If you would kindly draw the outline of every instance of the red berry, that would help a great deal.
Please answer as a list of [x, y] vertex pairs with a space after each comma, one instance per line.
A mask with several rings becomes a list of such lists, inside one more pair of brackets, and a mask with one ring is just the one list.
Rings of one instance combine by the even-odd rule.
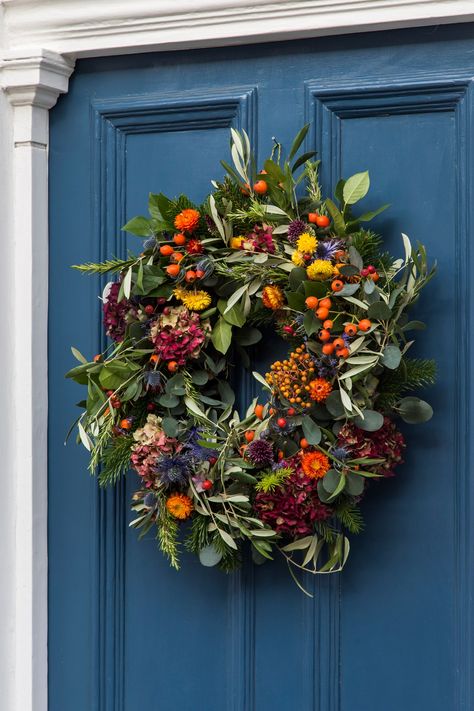
[[287, 422], [285, 418], [281, 417], [277, 420], [278, 427], [283, 428], [286, 426]]
[[217, 459], [215, 456], [211, 456], [208, 461], [211, 466], [215, 465], [217, 461]]
[[213, 483], [211, 480], [207, 479], [205, 479], [202, 483], [201, 485], [203, 490], [207, 490], [206, 491], [211, 489], [213, 485]]
[[145, 306], [145, 313], [149, 315], [153, 314], [154, 310], [154, 307], [150, 304]]
[[367, 268], [368, 273], [371, 274], [377, 273], [376, 272], [376, 270], [374, 266], [373, 265], [369, 265]]
[[360, 275], [363, 277], [367, 277], [369, 275], [369, 271], [368, 268], [362, 268], [364, 269], [360, 270]]
[[294, 335], [294, 330], [292, 326], [289, 326], [287, 325], [283, 327], [283, 329], [286, 333], [290, 335]]
[[294, 408], [290, 408], [287, 410], [287, 414], [290, 416], [294, 416], [296, 411], [295, 410]]
[[155, 404], [152, 402], [151, 402], [147, 404], [147, 411], [149, 412], [153, 412], [155, 409]]

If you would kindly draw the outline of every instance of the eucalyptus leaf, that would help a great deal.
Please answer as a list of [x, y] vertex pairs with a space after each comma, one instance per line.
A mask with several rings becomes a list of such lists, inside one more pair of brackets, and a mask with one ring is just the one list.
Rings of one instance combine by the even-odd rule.
[[392, 316], [392, 312], [388, 305], [383, 301], [378, 301], [378, 302], [371, 304], [368, 309], [367, 314], [368, 318], [381, 321], [382, 320], [387, 320]]
[[426, 422], [430, 420], [433, 414], [433, 408], [425, 401], [413, 396], [402, 398], [402, 400], [398, 403], [398, 411], [402, 419], [409, 424], [416, 424]]
[[322, 435], [320, 427], [309, 416], [305, 415], [302, 421], [302, 429], [305, 437], [309, 444], [313, 445], [317, 445], [320, 443]]
[[359, 496], [363, 493], [364, 487], [364, 478], [351, 472], [346, 475], [346, 490], [350, 495], [355, 496]]
[[210, 544], [201, 549], [199, 553], [199, 559], [202, 565], [206, 567], [212, 567], [218, 564], [221, 560], [224, 554], [216, 548], [213, 544]]
[[359, 415], [354, 418], [354, 424], [361, 429], [366, 431], [373, 432], [379, 430], [383, 426], [384, 418], [382, 414], [373, 410], [367, 409], [363, 411], [363, 417]]
[[401, 362], [402, 354], [400, 350], [397, 346], [393, 344], [388, 344], [385, 348], [382, 354], [381, 361], [386, 368], [393, 370], [397, 369]]

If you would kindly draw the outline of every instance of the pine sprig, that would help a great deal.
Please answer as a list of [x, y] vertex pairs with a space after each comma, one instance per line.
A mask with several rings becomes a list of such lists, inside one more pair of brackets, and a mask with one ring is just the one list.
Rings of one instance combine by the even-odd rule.
[[85, 273], [98, 274], [102, 274], [110, 272], [115, 273], [126, 269], [137, 262], [137, 257], [126, 259], [114, 258], [98, 263], [89, 262], [78, 265], [72, 265], [72, 268]]
[[231, 572], [240, 567], [242, 561], [240, 551], [231, 548], [226, 544], [218, 533], [215, 533], [212, 539], [213, 546], [222, 554], [222, 558], [219, 563], [219, 568], [225, 572]]
[[336, 509], [336, 517], [340, 520], [342, 525], [352, 534], [358, 534], [364, 529], [364, 521], [359, 508], [348, 502], [345, 502]]
[[208, 525], [209, 521], [207, 517], [200, 515], [195, 515], [192, 521], [191, 530], [185, 541], [185, 549], [195, 554], [199, 554], [200, 550], [209, 544], [210, 537], [208, 530]]
[[178, 538], [179, 526], [176, 520], [171, 516], [166, 508], [164, 498], [160, 503], [157, 525], [157, 539], [161, 550], [166, 557], [168, 557], [171, 566], [179, 571], [179, 545]]
[[114, 485], [121, 477], [126, 474], [130, 467], [130, 460], [131, 448], [134, 441], [132, 436], [124, 435], [113, 439], [108, 447], [104, 451], [102, 459], [102, 466], [98, 477], [100, 486]]
[[436, 379], [436, 364], [434, 360], [426, 359], [404, 358], [399, 368], [390, 372], [386, 371], [383, 378], [380, 383], [380, 393], [377, 399], [377, 405], [384, 409], [391, 409], [405, 392], [428, 386], [434, 383]]
[[284, 482], [293, 472], [292, 467], [285, 467], [278, 470], [265, 473], [255, 486], [256, 490], [267, 493], [273, 491], [281, 486]]

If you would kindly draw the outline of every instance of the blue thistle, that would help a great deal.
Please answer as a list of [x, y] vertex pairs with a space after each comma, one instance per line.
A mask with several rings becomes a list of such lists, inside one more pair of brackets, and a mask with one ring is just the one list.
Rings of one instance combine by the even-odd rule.
[[331, 453], [336, 459], [342, 462], [344, 461], [348, 458], [349, 454], [348, 450], [343, 447], [338, 447], [334, 449], [333, 449]]
[[156, 245], [156, 241], [155, 237], [151, 237], [151, 238], [146, 239], [143, 245], [144, 250], [146, 250], [154, 248]]
[[144, 379], [146, 384], [149, 388], [156, 389], [160, 387], [162, 382], [162, 375], [159, 371], [155, 370], [148, 370], [144, 375]]
[[191, 468], [191, 463], [188, 456], [180, 454], [175, 454], [170, 456], [163, 456], [158, 459], [156, 463], [155, 470], [159, 476], [162, 483], [167, 486], [179, 486], [187, 484], [189, 475]]
[[327, 240], [318, 242], [316, 251], [316, 255], [318, 259], [329, 260], [333, 259], [336, 253], [341, 247], [341, 240], [329, 239]]
[[156, 504], [157, 500], [156, 496], [154, 493], [150, 492], [145, 495], [145, 496], [143, 500], [144, 505], [149, 508], [154, 508]]

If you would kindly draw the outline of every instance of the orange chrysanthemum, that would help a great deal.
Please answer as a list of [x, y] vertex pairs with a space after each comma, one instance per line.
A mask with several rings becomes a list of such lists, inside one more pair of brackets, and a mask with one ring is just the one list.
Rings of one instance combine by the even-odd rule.
[[310, 398], [315, 401], [320, 402], [325, 401], [332, 389], [331, 383], [327, 380], [323, 378], [317, 378], [309, 383], [310, 389]]
[[262, 296], [263, 305], [270, 309], [274, 310], [278, 310], [283, 306], [284, 302], [284, 296], [282, 290], [277, 286], [267, 286], [263, 289]]
[[200, 213], [194, 209], [184, 209], [175, 217], [174, 224], [177, 229], [181, 231], [192, 232], [195, 230], [198, 225], [200, 217]]
[[189, 517], [193, 509], [193, 505], [191, 499], [187, 496], [183, 494], [173, 494], [166, 500], [166, 508], [173, 517], [183, 520]]
[[329, 460], [327, 456], [318, 451], [311, 451], [313, 452], [308, 452], [302, 455], [301, 460], [303, 470], [306, 475], [311, 478], [318, 479], [324, 477], [330, 467]]

